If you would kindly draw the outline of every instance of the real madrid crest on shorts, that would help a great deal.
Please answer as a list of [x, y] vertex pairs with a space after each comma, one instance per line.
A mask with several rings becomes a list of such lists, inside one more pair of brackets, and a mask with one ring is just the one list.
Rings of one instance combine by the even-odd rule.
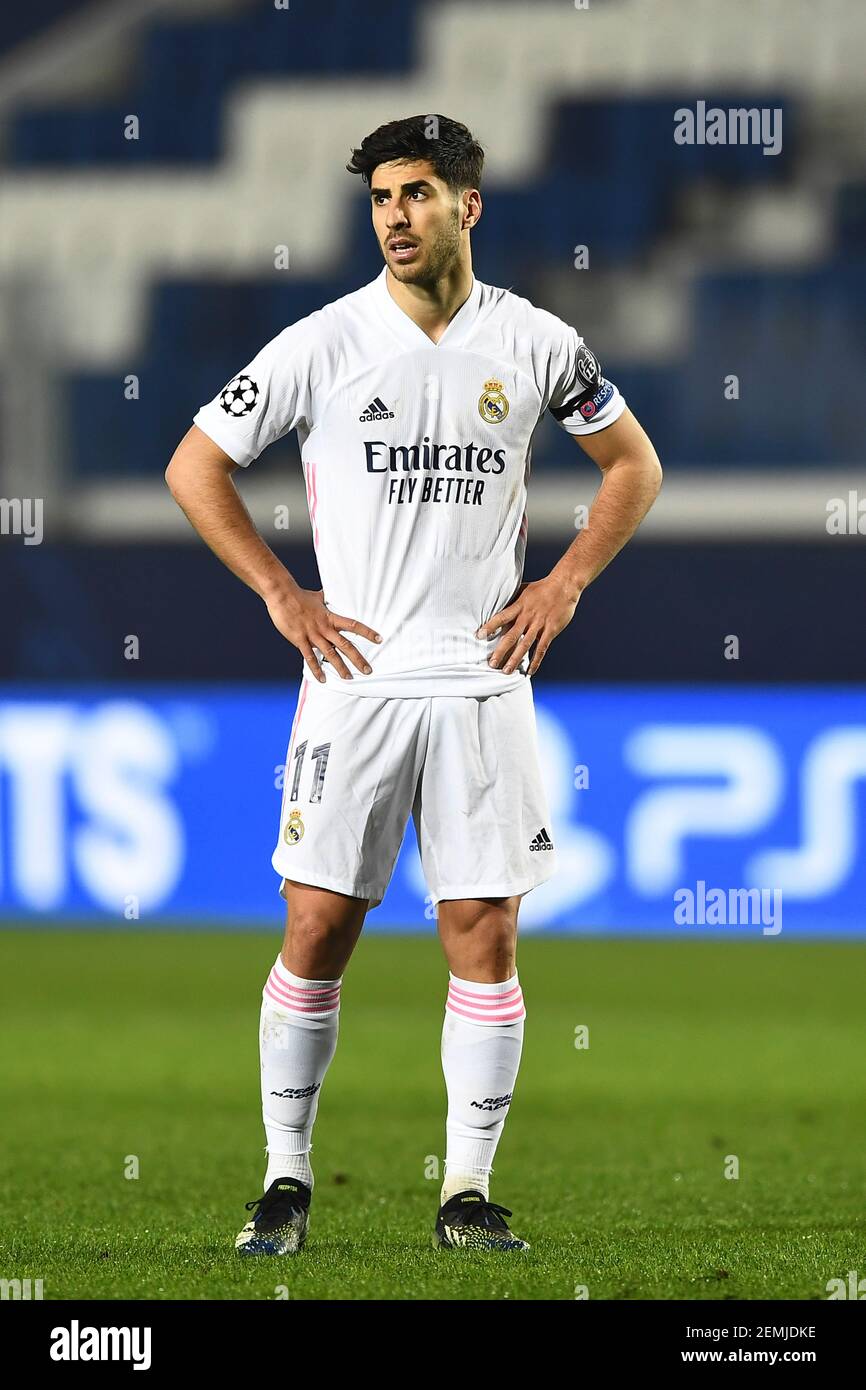
[[286, 843], [290, 845], [298, 843], [303, 837], [305, 830], [300, 810], [295, 809], [291, 812], [285, 827], [284, 836]]
[[485, 383], [483, 392], [478, 403], [479, 413], [484, 420], [491, 424], [501, 423], [509, 413], [509, 403], [504, 394], [501, 381], [490, 380]]

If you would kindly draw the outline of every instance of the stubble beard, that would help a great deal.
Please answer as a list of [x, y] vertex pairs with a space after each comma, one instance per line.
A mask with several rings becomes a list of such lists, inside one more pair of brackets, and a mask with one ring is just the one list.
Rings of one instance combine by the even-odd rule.
[[431, 241], [425, 241], [426, 253], [419, 264], [408, 264], [404, 265], [388, 263], [392, 275], [402, 283], [418, 285], [427, 288], [433, 288], [447, 273], [458, 257], [460, 249], [460, 232], [458, 224], [458, 211], [455, 206], [453, 214], [440, 228]]

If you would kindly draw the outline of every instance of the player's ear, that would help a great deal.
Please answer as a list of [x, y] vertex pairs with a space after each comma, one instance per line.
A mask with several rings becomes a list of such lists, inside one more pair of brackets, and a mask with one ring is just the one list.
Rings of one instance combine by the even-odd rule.
[[461, 230], [470, 229], [476, 225], [480, 218], [482, 210], [482, 204], [480, 194], [477, 189], [465, 190], [460, 196], [463, 207], [461, 222]]

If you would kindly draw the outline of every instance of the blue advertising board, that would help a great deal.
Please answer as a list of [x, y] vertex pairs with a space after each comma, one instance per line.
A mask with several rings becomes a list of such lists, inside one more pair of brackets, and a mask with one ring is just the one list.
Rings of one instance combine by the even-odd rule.
[[[549, 687], [534, 685], [540, 751], [558, 863], [557, 875], [524, 898], [520, 930], [675, 935], [833, 936], [866, 934], [866, 692], [859, 688]], [[143, 687], [133, 696], [108, 686], [41, 692], [12, 687], [0, 691], [0, 918], [8, 923], [86, 920], [140, 930], [162, 922], [278, 927], [284, 912], [270, 858], [276, 840], [285, 757], [298, 691], [272, 687]], [[367, 930], [434, 930], [434, 918], [410, 821], [385, 901], [368, 915]]]

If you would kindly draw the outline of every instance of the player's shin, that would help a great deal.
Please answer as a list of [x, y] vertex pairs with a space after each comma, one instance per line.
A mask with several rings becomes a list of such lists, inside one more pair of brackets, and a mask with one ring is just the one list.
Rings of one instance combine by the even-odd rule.
[[498, 1142], [509, 1110], [521, 1058], [526, 1013], [517, 973], [508, 981], [490, 984], [463, 980], [451, 974], [440, 1049], [448, 1099], [446, 1165], [440, 1200], [442, 1204], [458, 1192], [472, 1189], [489, 1198], [489, 1179]]
[[293, 1176], [312, 1188], [314, 1182], [309, 1156], [322, 1082], [337, 1047], [341, 980], [306, 980], [287, 970], [278, 956], [264, 989], [260, 1025], [262, 1111], [267, 1143], [268, 1162], [264, 1185], [265, 1192], [276, 1178]]

